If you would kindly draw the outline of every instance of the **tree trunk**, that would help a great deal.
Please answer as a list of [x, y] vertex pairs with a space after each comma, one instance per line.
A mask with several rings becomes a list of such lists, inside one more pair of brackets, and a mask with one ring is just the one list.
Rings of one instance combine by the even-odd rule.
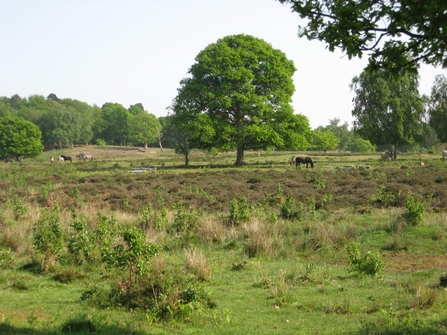
[[162, 141], [160, 137], [158, 139], [159, 146], [162, 152], [163, 152], [163, 150]]
[[147, 150], [148, 146], [147, 141], [144, 146], [144, 149]]
[[189, 165], [189, 154], [187, 151], [184, 155], [185, 161], [185, 167], [188, 167]]
[[237, 150], [237, 157], [236, 161], [234, 165], [238, 166], [242, 166], [244, 163], [244, 148], [242, 147], [238, 147]]

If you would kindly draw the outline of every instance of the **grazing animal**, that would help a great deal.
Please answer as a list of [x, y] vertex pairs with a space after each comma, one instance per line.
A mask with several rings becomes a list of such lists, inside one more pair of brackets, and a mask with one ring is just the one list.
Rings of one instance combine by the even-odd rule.
[[381, 154], [381, 157], [382, 161], [389, 161], [387, 160], [392, 159], [392, 157], [391, 153], [387, 152], [385, 152]]
[[311, 158], [309, 157], [294, 157], [296, 156], [292, 157], [291, 165], [296, 165], [296, 167], [297, 169], [300, 164], [306, 164], [306, 169], [310, 163], [311, 168], [314, 168], [314, 164]]
[[64, 160], [65, 159], [61, 156], [59, 156], [58, 159], [59, 162], [63, 162]]
[[88, 159], [88, 160], [92, 160], [92, 158], [93, 158], [91, 154], [85, 153], [81, 153], [77, 155], [76, 154], [76, 158], [80, 160], [84, 160], [84, 161]]
[[72, 162], [72, 158], [69, 156], [61, 155], [60, 157], [64, 158], [63, 159], [63, 161], [68, 161]]
[[92, 160], [93, 158], [91, 154], [84, 154], [83, 157], [84, 161], [87, 160]]
[[442, 153], [442, 157], [444, 161], [447, 156], [447, 150], [443, 150]]
[[54, 160], [53, 156], [50, 156], [50, 163], [53, 163], [54, 161]]
[[15, 160], [13, 158], [9, 157], [7, 158], [5, 158], [5, 162], [7, 163], [11, 163]]

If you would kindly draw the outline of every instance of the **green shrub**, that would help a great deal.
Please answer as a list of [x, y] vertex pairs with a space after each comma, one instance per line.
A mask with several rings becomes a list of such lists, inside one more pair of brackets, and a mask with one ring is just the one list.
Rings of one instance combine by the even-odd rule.
[[403, 217], [407, 224], [412, 225], [417, 225], [423, 222], [423, 214], [425, 210], [425, 206], [423, 202], [414, 198], [414, 197], [409, 195], [405, 200], [405, 206], [406, 210], [404, 214], [403, 213]]
[[194, 209], [190, 208], [189, 211], [185, 211], [183, 205], [179, 202], [175, 204], [174, 203], [173, 207], [176, 211], [174, 215], [174, 220], [171, 228], [173, 232], [178, 233], [186, 232], [190, 232], [194, 228], [198, 226], [201, 217], [203, 213], [199, 211], [197, 213]]
[[374, 205], [378, 207], [385, 207], [385, 208], [397, 206], [399, 205], [401, 198], [401, 193], [399, 190], [395, 195], [393, 192], [387, 191], [386, 192], [385, 187], [380, 188], [382, 189], [377, 189], [375, 195], [371, 196], [369, 200], [369, 204]]
[[296, 216], [295, 206], [296, 204], [295, 200], [292, 195], [291, 195], [287, 197], [285, 201], [281, 206], [280, 204], [280, 216], [285, 219], [289, 219], [289, 220]]
[[34, 224], [33, 229], [33, 244], [35, 251], [44, 255], [42, 263], [42, 271], [46, 271], [55, 264], [57, 255], [59, 255], [63, 248], [64, 244], [63, 236], [60, 222], [58, 205], [52, 210], [45, 210], [41, 215], [37, 223]]
[[157, 254], [158, 250], [155, 245], [146, 242], [146, 237], [140, 229], [133, 227], [131, 227], [124, 230], [119, 234], [119, 238], [114, 243], [113, 248], [103, 254], [103, 261], [111, 267], [122, 268], [127, 269], [129, 274], [129, 284], [132, 284], [133, 276], [136, 277], [148, 273], [149, 267], [150, 259]]
[[0, 247], [0, 268], [7, 269], [12, 269], [14, 266], [14, 257], [11, 249], [7, 248], [4, 248]]
[[230, 204], [230, 210], [229, 221], [230, 225], [238, 226], [239, 225], [243, 222], [247, 222], [250, 218], [249, 211], [250, 208], [248, 204], [247, 200], [244, 196], [243, 198], [237, 199], [233, 199]]
[[89, 230], [85, 217], [78, 218], [76, 210], [72, 208], [72, 222], [69, 224], [72, 230], [67, 242], [67, 247], [69, 252], [74, 258], [75, 264], [83, 264], [92, 261], [93, 257], [93, 253], [95, 246], [95, 237], [92, 231]]
[[349, 272], [356, 272], [360, 274], [365, 274], [371, 276], [376, 276], [381, 272], [384, 267], [384, 262], [382, 258], [378, 252], [373, 252], [369, 251], [363, 255], [361, 254], [359, 244], [355, 243], [350, 243], [347, 248], [348, 260], [350, 267]]
[[21, 198], [15, 197], [13, 200], [13, 209], [15, 220], [17, 220], [28, 212], [28, 207], [26, 206]]

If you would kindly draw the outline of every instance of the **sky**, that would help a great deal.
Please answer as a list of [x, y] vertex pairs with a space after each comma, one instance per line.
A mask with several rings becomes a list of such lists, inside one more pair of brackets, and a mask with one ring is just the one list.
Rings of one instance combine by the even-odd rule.
[[[290, 7], [273, 0], [18, 0], [0, 0], [1, 19], [0, 24], [0, 96], [10, 97], [17, 93], [22, 98], [37, 94], [46, 97], [52, 92], [59, 98], [69, 98], [100, 106], [107, 102], [118, 103], [127, 108], [136, 103], [142, 103], [145, 109], [158, 117], [166, 115], [179, 87], [180, 80], [186, 76], [198, 53], [209, 45], [228, 35], [247, 34], [265, 40], [274, 48], [283, 51], [289, 59], [293, 61], [297, 69], [293, 79], [296, 90], [292, 104], [294, 111], [308, 117], [312, 129], [329, 124], [329, 120], [339, 118], [341, 123], [354, 121], [351, 115], [353, 95], [349, 87], [352, 78], [360, 74], [367, 63], [367, 58], [350, 60], [340, 52], [330, 53], [323, 42], [297, 38], [298, 26], [301, 22], [297, 14], [291, 12]], [[420, 93], [429, 95], [436, 74], [447, 74], [445, 69], [424, 65], [420, 69]]]

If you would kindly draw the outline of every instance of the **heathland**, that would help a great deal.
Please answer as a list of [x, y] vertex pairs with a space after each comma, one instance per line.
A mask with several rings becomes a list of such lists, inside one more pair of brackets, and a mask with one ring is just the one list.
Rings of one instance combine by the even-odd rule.
[[[234, 167], [235, 153], [212, 155], [195, 153], [188, 168], [182, 167], [182, 158], [169, 150], [90, 146], [57, 151], [49, 151], [34, 159], [0, 165], [0, 333], [5, 334], [394, 334], [447, 334], [447, 164], [440, 155], [401, 154], [396, 161], [382, 162], [379, 154], [361, 155], [335, 153], [247, 152], [244, 167]], [[289, 165], [292, 155], [312, 156], [314, 169]], [[50, 162], [50, 157], [72, 155], [73, 162]], [[80, 151], [92, 154], [93, 160], [84, 161], [74, 158]]]

